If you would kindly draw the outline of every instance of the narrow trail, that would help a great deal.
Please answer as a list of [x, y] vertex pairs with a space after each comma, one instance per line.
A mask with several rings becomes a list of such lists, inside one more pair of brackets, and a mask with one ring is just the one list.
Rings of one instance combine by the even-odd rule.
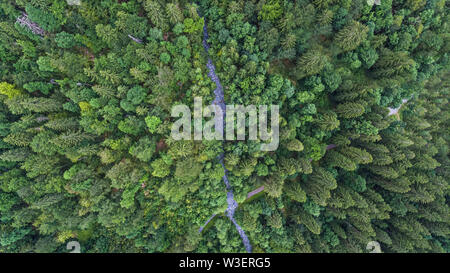
[[403, 105], [409, 101], [409, 99], [402, 99], [402, 102], [400, 106], [396, 108], [392, 108], [388, 107], [389, 111], [390, 111], [388, 115], [388, 116], [398, 114], [398, 112]]
[[[239, 225], [234, 218], [234, 214], [238, 204], [234, 198], [233, 192], [227, 176], [228, 172], [224, 164], [224, 154], [223, 152], [218, 156], [219, 161], [223, 168], [225, 172], [223, 179], [226, 186], [227, 191], [227, 200], [228, 206], [226, 212], [227, 217], [230, 219], [235, 226], [244, 244], [245, 248], [247, 252], [251, 253], [252, 247], [247, 236], [244, 231]], [[224, 118], [226, 114], [226, 109], [224, 101], [224, 95], [223, 88], [217, 75], [215, 71], [215, 67], [210, 57], [208, 57], [207, 67], [208, 69], [208, 77], [216, 84], [216, 88], [214, 91], [215, 98], [212, 105], [216, 105], [220, 107], [222, 111], [222, 115], [216, 121], [216, 125], [215, 129], [223, 133], [224, 123]], [[207, 42], [208, 36], [209, 38], [206, 22], [203, 29], [203, 39], [202, 44], [207, 54], [210, 48]], [[215, 215], [213, 215], [199, 230], [200, 233], [206, 225], [213, 219]]]

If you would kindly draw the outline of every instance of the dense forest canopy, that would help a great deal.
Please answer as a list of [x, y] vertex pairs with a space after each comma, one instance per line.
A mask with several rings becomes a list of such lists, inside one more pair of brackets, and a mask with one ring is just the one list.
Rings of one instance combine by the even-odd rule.
[[[79, 241], [83, 252], [246, 252], [244, 244], [232, 221], [226, 217], [227, 191], [223, 179], [225, 171], [238, 205], [234, 218], [248, 237], [253, 252], [365, 252], [368, 242], [378, 241], [383, 252], [450, 252], [449, 165], [450, 2], [446, 0], [234, 0], [79, 0], [11, 0], [0, 2], [0, 252], [66, 252], [67, 241]], [[206, 106], [213, 102], [217, 85], [208, 74], [209, 57], [223, 88], [225, 103], [239, 105], [278, 105], [280, 109], [280, 145], [276, 151], [260, 151], [261, 141], [177, 140], [171, 139], [171, 128], [176, 119], [171, 116], [171, 107], [182, 104], [192, 106], [195, 97], [201, 97]], [[209, 50], [204, 50], [204, 26], [207, 26]], [[218, 159], [224, 152], [224, 167]]]

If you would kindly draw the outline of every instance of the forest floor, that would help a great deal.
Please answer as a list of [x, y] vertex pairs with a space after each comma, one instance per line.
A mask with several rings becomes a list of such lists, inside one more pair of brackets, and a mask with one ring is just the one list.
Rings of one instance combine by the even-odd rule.
[[409, 99], [402, 99], [402, 103], [399, 107], [395, 108], [392, 108], [388, 107], [389, 111], [390, 111], [388, 115], [388, 116], [393, 115], [398, 115], [398, 113], [400, 109], [403, 105], [409, 101]]

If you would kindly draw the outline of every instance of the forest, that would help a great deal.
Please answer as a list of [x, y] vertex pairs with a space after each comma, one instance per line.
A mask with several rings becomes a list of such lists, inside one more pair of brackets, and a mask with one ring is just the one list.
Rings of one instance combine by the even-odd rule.
[[[68, 252], [66, 246], [69, 241], [79, 241], [82, 253], [246, 253], [368, 253], [368, 243], [376, 241], [384, 253], [450, 253], [450, 162], [449, 158], [450, 122], [450, 1], [444, 0], [96, 0], [9, 0], [0, 2], [0, 253], [35, 253]], [[174, 105], [194, 106], [194, 97], [201, 97], [205, 105], [212, 104], [221, 87], [225, 105], [279, 105], [279, 147], [274, 151], [261, 151], [262, 140], [173, 140], [170, 130], [176, 119], [170, 115]], [[230, 191], [237, 206], [230, 215]], [[212, 63], [217, 80], [211, 76]]]

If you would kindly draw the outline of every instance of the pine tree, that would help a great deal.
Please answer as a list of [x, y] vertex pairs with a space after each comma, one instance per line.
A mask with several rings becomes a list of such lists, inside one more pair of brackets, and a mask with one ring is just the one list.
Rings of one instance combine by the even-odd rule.
[[293, 139], [286, 143], [286, 148], [290, 151], [292, 151], [301, 152], [304, 148], [303, 144], [298, 140], [297, 139]]
[[313, 170], [312, 167], [310, 160], [307, 159], [302, 157], [303, 158], [299, 158], [298, 163], [298, 171], [304, 173], [304, 174], [308, 174], [312, 173]]
[[355, 161], [336, 151], [332, 150], [332, 151], [327, 152], [326, 157], [327, 162], [332, 166], [336, 166], [348, 171], [352, 171], [356, 170], [357, 166], [357, 164]]
[[318, 123], [320, 127], [322, 130], [331, 131], [339, 127], [340, 126], [340, 122], [337, 118], [337, 114], [331, 111], [327, 111], [329, 112], [324, 113], [318, 121]]
[[184, 19], [184, 18], [183, 14], [178, 5], [179, 4], [173, 3], [167, 3], [166, 6], [166, 10], [169, 20], [172, 24], [181, 23]]
[[305, 225], [305, 226], [308, 230], [314, 234], [320, 234], [321, 230], [321, 227], [317, 220], [310, 214], [301, 209], [295, 214], [294, 215], [294, 219], [297, 223]]
[[361, 149], [354, 147], [349, 146], [349, 147], [339, 149], [338, 151], [344, 155], [350, 158], [355, 161], [356, 164], [366, 164], [371, 163], [373, 159], [370, 153], [363, 149]]
[[351, 23], [339, 31], [336, 35], [335, 41], [339, 47], [346, 51], [350, 51], [357, 48], [361, 43], [363, 41], [366, 39], [369, 28], [361, 23], [356, 21], [352, 21]]
[[383, 50], [382, 54], [373, 67], [374, 71], [374, 75], [379, 78], [384, 77], [393, 77], [397, 76], [407, 78], [405, 79], [410, 79], [414, 76], [415, 72], [415, 64], [414, 60], [410, 58], [406, 52], [394, 52], [387, 50]]
[[348, 102], [346, 103], [338, 104], [337, 108], [335, 109], [336, 113], [344, 118], [353, 118], [361, 116], [365, 111], [365, 109], [363, 105], [359, 103], [355, 102]]
[[31, 142], [33, 137], [31, 134], [27, 133], [12, 133], [14, 134], [10, 134], [3, 139], [4, 142], [17, 146], [19, 146], [23, 147], [28, 146]]
[[80, 131], [69, 131], [61, 134], [56, 137], [56, 138], [52, 139], [52, 143], [56, 145], [61, 148], [67, 148], [79, 145], [80, 144], [84, 141], [94, 140], [92, 136], [87, 134]]
[[12, 113], [17, 114], [23, 114], [29, 111], [37, 113], [43, 113], [56, 112], [62, 109], [60, 101], [54, 99], [44, 98], [37, 98], [16, 97], [5, 101], [5, 102]]
[[144, 8], [147, 12], [148, 13], [148, 17], [155, 26], [160, 29], [164, 31], [168, 30], [168, 24], [167, 26], [166, 18], [160, 5], [157, 1], [150, 0], [146, 0], [144, 4]]
[[304, 54], [298, 59], [296, 69], [296, 75], [298, 79], [308, 76], [312, 75], [317, 74], [324, 68], [328, 61], [328, 57], [321, 52], [320, 50], [316, 49], [311, 49]]
[[267, 192], [268, 195], [275, 198], [281, 196], [283, 187], [284, 181], [280, 175], [277, 176], [273, 175], [274, 176], [269, 176], [264, 182], [264, 191]]
[[288, 197], [295, 201], [303, 203], [304, 202], [306, 202], [306, 194], [301, 187], [300, 183], [296, 182], [292, 182], [285, 184], [284, 191]]

